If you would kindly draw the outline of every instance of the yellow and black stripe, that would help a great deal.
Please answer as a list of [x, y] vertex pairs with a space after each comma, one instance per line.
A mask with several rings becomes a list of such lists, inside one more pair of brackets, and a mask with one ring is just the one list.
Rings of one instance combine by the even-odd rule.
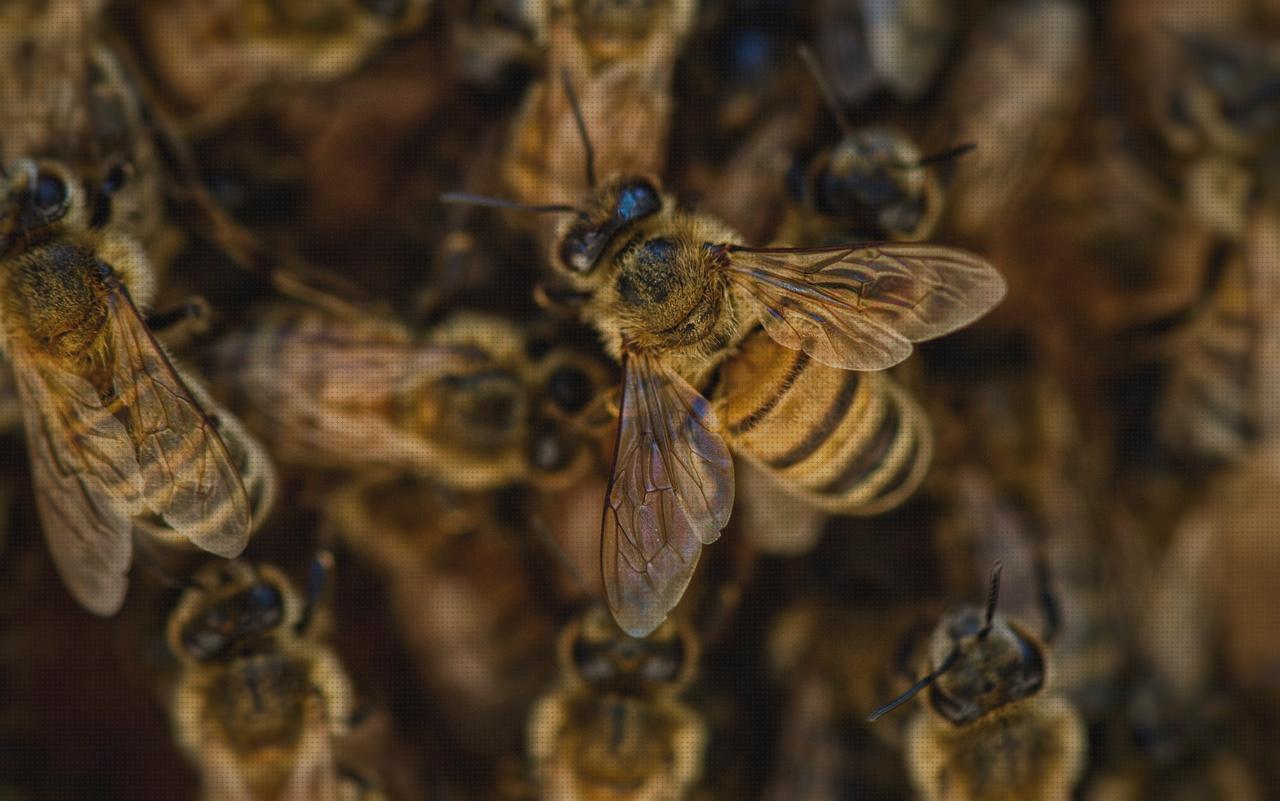
[[737, 454], [761, 467], [792, 493], [805, 498], [822, 510], [838, 514], [877, 514], [898, 505], [920, 484], [932, 457], [932, 434], [926, 417], [914, 399], [884, 372], [856, 372], [827, 367], [804, 353], [781, 347], [762, 331], [749, 336], [737, 355], [724, 364], [717, 389], [718, 411], [725, 436]]

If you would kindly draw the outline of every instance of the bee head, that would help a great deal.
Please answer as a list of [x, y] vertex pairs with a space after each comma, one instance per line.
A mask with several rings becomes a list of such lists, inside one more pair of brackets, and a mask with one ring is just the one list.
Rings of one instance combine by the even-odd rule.
[[179, 658], [199, 662], [209, 662], [223, 660], [252, 649], [253, 645], [295, 623], [303, 612], [286, 578], [269, 567], [254, 567], [238, 561], [212, 564], [196, 576], [195, 585], [185, 593], [170, 621], [169, 633], [170, 647]]
[[597, 690], [637, 695], [656, 689], [680, 687], [690, 679], [697, 659], [696, 642], [689, 631], [670, 618], [645, 638], [634, 638], [619, 629], [608, 610], [602, 606], [594, 606], [566, 629], [561, 641], [561, 661], [578, 681]]
[[909, 229], [924, 213], [924, 194], [929, 177], [917, 148], [907, 137], [892, 130], [880, 128], [865, 128], [851, 132], [829, 151], [819, 156], [810, 167], [803, 192], [815, 212], [846, 222], [854, 231], [869, 238], [882, 238], [896, 229]]
[[84, 193], [69, 169], [60, 163], [48, 161], [39, 162], [23, 159], [8, 167], [0, 176], [4, 194], [4, 206], [0, 214], [0, 243], [6, 245], [13, 240], [65, 219], [81, 220], [84, 212]]
[[1001, 563], [997, 561], [992, 570], [986, 608], [964, 607], [945, 615], [935, 630], [929, 644], [929, 672], [907, 691], [871, 714], [867, 721], [874, 722], [905, 703], [927, 688], [931, 705], [940, 716], [957, 726], [967, 725], [1004, 705], [1032, 696], [1044, 686], [1046, 669], [1042, 647], [1036, 639], [996, 612], [1000, 585]]
[[968, 607], [946, 615], [934, 634], [929, 648], [932, 664], [942, 664], [953, 651], [957, 655], [951, 667], [939, 676], [930, 689], [929, 701], [939, 714], [955, 725], [965, 725], [1002, 706], [1029, 697], [1041, 689], [1045, 680], [1045, 663], [1042, 647], [1033, 637], [998, 614], [986, 624], [983, 609]]
[[558, 268], [572, 276], [593, 276], [604, 261], [606, 254], [629, 234], [638, 222], [663, 210], [664, 201], [657, 183], [645, 177], [628, 176], [608, 182], [595, 190], [586, 211], [563, 224], [555, 245], [554, 261]]

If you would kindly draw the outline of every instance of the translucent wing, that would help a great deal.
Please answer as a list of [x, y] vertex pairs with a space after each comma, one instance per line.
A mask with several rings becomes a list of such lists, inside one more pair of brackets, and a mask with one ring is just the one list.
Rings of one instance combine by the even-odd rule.
[[313, 454], [325, 460], [376, 462], [440, 470], [448, 456], [424, 438], [408, 435], [399, 423], [379, 410], [399, 408], [418, 388], [447, 376], [472, 372], [484, 363], [479, 354], [456, 348], [416, 344], [405, 331], [373, 323], [344, 321], [316, 314], [287, 315], [257, 332], [231, 336], [218, 346], [220, 369], [247, 395], [254, 408], [274, 426], [278, 445], [292, 454]]
[[108, 301], [112, 306], [108, 334], [112, 345], [111, 374], [115, 395], [113, 414], [126, 423], [143, 481], [143, 505], [203, 550], [231, 559], [239, 554], [247, 544], [252, 524], [249, 500], [239, 475], [215, 427], [185, 385], [145, 325], [123, 286], [115, 285]]
[[16, 348], [12, 354], [31, 464], [33, 487], [40, 519], [55, 564], [65, 585], [81, 605], [98, 615], [108, 616], [119, 610], [125, 595], [132, 552], [131, 523], [141, 506], [142, 483], [133, 445], [123, 424], [108, 411], [93, 386], [78, 376], [54, 369], [36, 367]]
[[730, 516], [734, 495], [733, 466], [729, 450], [717, 431], [719, 426], [709, 402], [680, 377], [647, 354], [628, 354], [624, 361], [624, 377], [615, 460], [605, 504], [602, 528], [602, 568], [609, 604], [620, 626], [635, 637], [654, 631], [680, 599], [695, 569], [702, 545], [716, 541]]
[[750, 248], [732, 245], [717, 246], [730, 277], [765, 307], [764, 328], [781, 346], [801, 350], [831, 367], [858, 370], [881, 370], [903, 361], [912, 352], [912, 343], [931, 339], [959, 329], [984, 315], [1005, 296], [1004, 278], [989, 264], [971, 253], [944, 247], [910, 243], [893, 243], [822, 249]]

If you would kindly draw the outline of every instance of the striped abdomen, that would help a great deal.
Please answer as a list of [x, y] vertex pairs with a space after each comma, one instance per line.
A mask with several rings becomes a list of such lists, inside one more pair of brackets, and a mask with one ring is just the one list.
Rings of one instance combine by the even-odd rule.
[[1228, 265], [1204, 308], [1181, 336], [1170, 370], [1159, 413], [1160, 434], [1165, 445], [1182, 456], [1213, 462], [1235, 462], [1247, 454], [1264, 429], [1257, 384], [1260, 320], [1253, 310], [1248, 275], [1239, 253]]
[[757, 332], [744, 343], [739, 353], [723, 367], [717, 392], [719, 417], [726, 438], [736, 453], [765, 469], [784, 487], [828, 512], [842, 514], [875, 514], [896, 506], [918, 486], [932, 458], [932, 436], [926, 417], [914, 400], [884, 372], [853, 372], [827, 367], [803, 353], [779, 346], [764, 332]]

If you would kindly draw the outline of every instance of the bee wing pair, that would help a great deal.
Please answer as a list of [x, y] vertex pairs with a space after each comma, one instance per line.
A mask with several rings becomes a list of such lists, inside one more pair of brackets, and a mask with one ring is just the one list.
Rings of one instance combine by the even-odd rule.
[[[680, 599], [693, 573], [702, 546], [715, 541], [731, 514], [734, 496], [733, 459], [709, 403], [691, 385], [649, 353], [626, 353], [617, 450], [603, 515], [602, 564], [609, 603], [621, 627], [636, 637], [653, 631]], [[764, 310], [764, 329], [782, 346], [803, 351], [826, 365], [849, 370], [880, 370], [896, 365], [912, 353], [912, 343], [941, 336], [971, 323], [994, 307], [1005, 295], [1005, 282], [992, 266], [975, 256], [949, 248], [908, 243], [814, 249], [750, 248], [733, 245], [709, 245], [732, 281], [757, 301]]]
[[100, 615], [114, 614], [123, 602], [131, 558], [133, 519], [150, 512], [206, 551], [229, 558], [242, 552], [251, 531], [249, 499], [222, 440], [145, 325], [123, 286], [115, 281], [109, 297], [108, 347], [105, 393], [81, 376], [42, 363], [18, 347], [11, 350], [22, 406], [39, 514], [59, 573], [80, 604]]

